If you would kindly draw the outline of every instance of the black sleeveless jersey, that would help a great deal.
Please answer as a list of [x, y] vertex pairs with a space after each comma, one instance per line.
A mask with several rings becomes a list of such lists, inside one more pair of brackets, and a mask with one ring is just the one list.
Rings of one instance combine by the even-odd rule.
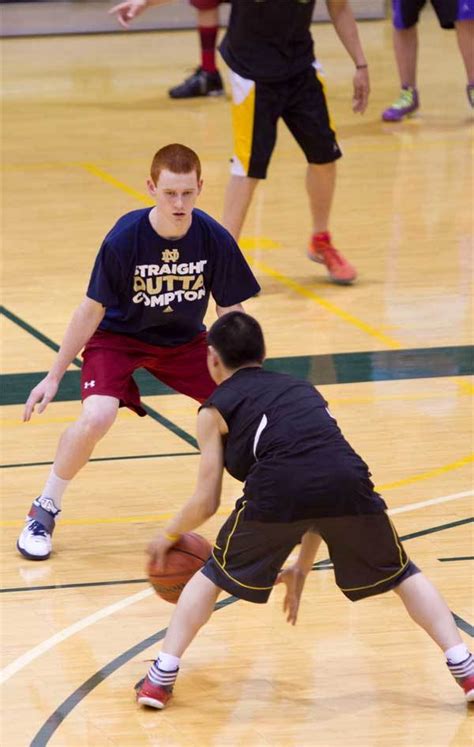
[[286, 80], [308, 68], [314, 61], [313, 41], [310, 28], [316, 0], [233, 0], [227, 32], [219, 48], [224, 60], [233, 71], [247, 79], [268, 82]]
[[225, 467], [234, 478], [244, 482], [245, 518], [271, 522], [294, 521], [307, 518], [379, 512], [386, 507], [374, 491], [368, 467], [344, 438], [322, 395], [308, 382], [257, 367], [239, 369], [218, 387], [202, 406], [215, 406], [229, 426], [224, 449]]

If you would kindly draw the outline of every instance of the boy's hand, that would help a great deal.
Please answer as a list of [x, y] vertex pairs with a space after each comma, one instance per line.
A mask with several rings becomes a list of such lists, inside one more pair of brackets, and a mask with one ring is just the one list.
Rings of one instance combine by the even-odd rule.
[[283, 604], [283, 611], [287, 615], [286, 620], [293, 625], [296, 624], [301, 596], [306, 578], [306, 574], [296, 567], [292, 566], [282, 570], [277, 577], [275, 584], [284, 583], [286, 586], [286, 592]]

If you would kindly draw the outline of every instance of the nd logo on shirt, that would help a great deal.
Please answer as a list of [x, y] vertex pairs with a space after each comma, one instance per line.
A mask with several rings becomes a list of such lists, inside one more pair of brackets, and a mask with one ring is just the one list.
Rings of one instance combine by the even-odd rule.
[[179, 251], [175, 249], [166, 249], [161, 254], [162, 264], [136, 265], [134, 274], [133, 303], [153, 307], [157, 306], [164, 307], [164, 311], [172, 311], [170, 304], [186, 301], [191, 302], [199, 300], [206, 295], [203, 273], [207, 260], [199, 260], [195, 262], [187, 262], [179, 263]]

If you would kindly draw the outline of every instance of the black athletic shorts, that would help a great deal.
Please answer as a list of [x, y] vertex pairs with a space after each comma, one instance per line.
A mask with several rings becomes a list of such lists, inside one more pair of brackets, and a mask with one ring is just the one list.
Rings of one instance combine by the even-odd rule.
[[[433, 6], [439, 21], [441, 28], [450, 29], [454, 28], [455, 21], [470, 20], [474, 19], [474, 5], [473, 0], [430, 0]], [[392, 0], [393, 25], [398, 29], [404, 29], [409, 28], [418, 23], [420, 11], [421, 11], [427, 0]]]
[[330, 119], [323, 86], [313, 65], [302, 73], [285, 81], [267, 82], [249, 80], [231, 71], [230, 76], [233, 102], [232, 107], [234, 146], [234, 154], [232, 159], [231, 174], [239, 176], [247, 176], [260, 179], [266, 178], [267, 168], [276, 142], [278, 121], [281, 117], [303, 151], [308, 163], [321, 164], [332, 162], [342, 156]]
[[268, 600], [278, 574], [288, 556], [307, 531], [319, 533], [327, 545], [334, 567], [336, 583], [342, 592], [352, 601], [383, 593], [393, 588], [406, 578], [420, 571], [407, 556], [393, 525], [385, 512], [367, 515], [360, 515], [304, 520], [291, 523], [269, 523], [243, 520], [244, 503], [240, 503], [229, 517], [220, 530], [211, 556], [201, 571], [218, 587], [239, 598], [256, 603], [264, 603]]

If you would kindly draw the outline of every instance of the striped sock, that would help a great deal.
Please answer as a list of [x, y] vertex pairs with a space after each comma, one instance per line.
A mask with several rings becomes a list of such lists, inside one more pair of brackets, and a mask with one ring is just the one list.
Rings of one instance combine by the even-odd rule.
[[465, 660], [455, 664], [448, 661], [447, 665], [451, 673], [458, 682], [460, 683], [468, 677], [474, 677], [474, 657], [470, 652]]
[[147, 674], [148, 679], [156, 686], [162, 687], [168, 689], [172, 689], [176, 680], [179, 671], [179, 667], [172, 671], [166, 671], [159, 668], [159, 660], [158, 658], [150, 668]]

